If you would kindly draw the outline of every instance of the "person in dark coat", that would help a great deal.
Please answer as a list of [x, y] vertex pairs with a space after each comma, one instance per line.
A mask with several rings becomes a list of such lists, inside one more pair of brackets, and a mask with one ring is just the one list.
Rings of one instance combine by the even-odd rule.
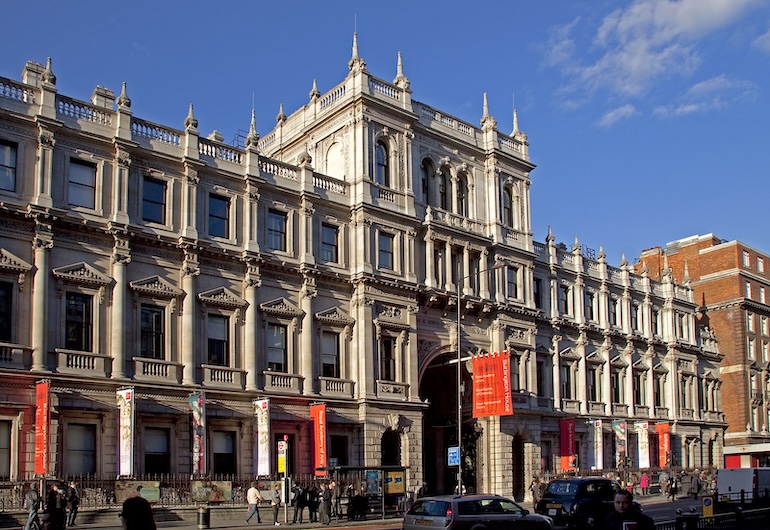
[[309, 490], [309, 495], [308, 504], [310, 515], [310, 522], [318, 522], [319, 492], [314, 482], [311, 486]]
[[71, 480], [67, 488], [64, 496], [66, 501], [67, 515], [66, 523], [67, 527], [71, 527], [76, 526], [75, 520], [78, 512], [78, 508], [80, 500], [79, 494], [76, 487], [76, 483]]
[[41, 505], [41, 498], [38, 491], [38, 487], [35, 485], [32, 486], [25, 496], [24, 506], [28, 511], [28, 519], [23, 530], [31, 530], [33, 525], [37, 522], [37, 526], [40, 527], [38, 516]]
[[[644, 514], [633, 506], [633, 493], [627, 490], [619, 490], [614, 497], [614, 511], [608, 514], [604, 521], [603, 530], [623, 530], [630, 525], [637, 530], [655, 530], [655, 524], [652, 518]], [[626, 523], [632, 523], [627, 526]]]
[[293, 518], [292, 523], [294, 524], [299, 521], [300, 525], [303, 521], [303, 514], [304, 510], [307, 506], [307, 488], [306, 484], [300, 484], [295, 486], [293, 503], [294, 505]]
[[140, 496], [128, 497], [124, 502], [122, 507], [122, 511], [119, 515], [124, 529], [129, 530], [156, 530], [156, 525], [151, 505], [147, 500]]

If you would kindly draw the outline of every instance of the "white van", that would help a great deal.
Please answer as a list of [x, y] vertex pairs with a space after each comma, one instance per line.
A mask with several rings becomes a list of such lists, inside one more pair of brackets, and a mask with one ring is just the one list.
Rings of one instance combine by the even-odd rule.
[[743, 502], [754, 503], [761, 500], [766, 502], [770, 500], [770, 467], [762, 467], [758, 468], [734, 468], [717, 470], [716, 479], [716, 493], [718, 502], [737, 503]]

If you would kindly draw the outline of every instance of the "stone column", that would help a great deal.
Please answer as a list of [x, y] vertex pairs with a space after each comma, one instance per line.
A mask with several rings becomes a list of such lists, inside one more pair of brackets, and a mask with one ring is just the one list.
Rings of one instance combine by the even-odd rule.
[[53, 152], [55, 144], [54, 133], [40, 124], [39, 128], [37, 161], [35, 178], [34, 197], [32, 201], [35, 205], [42, 207], [53, 207], [53, 202], [51, 196]]
[[112, 379], [126, 379], [125, 337], [126, 333], [124, 328], [126, 313], [126, 295], [127, 291], [126, 276], [126, 266], [131, 260], [128, 247], [128, 241], [121, 238], [115, 237], [115, 245], [113, 249], [112, 264], [112, 273], [115, 283], [113, 294], [111, 312], [111, 353], [113, 358]]
[[[490, 299], [489, 284], [488, 286], [489, 280], [488, 279], [489, 271], [480, 273], [479, 284], [479, 296], [483, 299]], [[480, 268], [486, 268], [488, 254], [488, 250], [484, 249], [482, 252], [480, 260]], [[492, 271], [493, 275], [497, 273], [497, 270]]]
[[561, 398], [560, 373], [560, 366], [559, 343], [562, 337], [558, 336], [554, 336], [552, 339], [553, 357], [553, 363], [552, 368], [554, 409], [561, 410]]
[[47, 313], [47, 306], [50, 271], [49, 266], [49, 252], [53, 245], [50, 233], [37, 231], [33, 241], [34, 253], [33, 303], [32, 312], [32, 346], [33, 350], [32, 365], [32, 371], [47, 371], [47, 332], [48, 328]]
[[246, 391], [253, 391], [258, 389], [258, 384], [259, 372], [257, 364], [257, 353], [259, 348], [258, 335], [259, 324], [258, 321], [259, 315], [257, 289], [261, 284], [257, 267], [249, 264], [246, 280], [245, 296], [247, 303], [244, 313], [244, 368], [246, 371]]
[[197, 361], [195, 353], [196, 349], [195, 332], [195, 310], [196, 306], [195, 299], [195, 278], [200, 272], [197, 254], [185, 249], [185, 257], [182, 269], [182, 287], [184, 294], [182, 306], [181, 360], [183, 367], [183, 385], [194, 385], [196, 381], [196, 375]]
[[458, 277], [458, 281], [462, 283], [462, 293], [467, 296], [473, 295], [474, 293], [471, 287], [470, 266], [470, 251], [468, 245], [463, 245], [463, 269]]
[[452, 292], [455, 291], [455, 285], [452, 279], [453, 278], [452, 263], [452, 256], [453, 258], [451, 242], [447, 241], [445, 245], [445, 290]]
[[425, 278], [425, 283], [427, 288], [437, 288], [437, 280], [435, 276], [435, 266], [434, 261], [435, 257], [434, 252], [433, 233], [431, 229], [428, 229], [424, 238], [425, 244], [425, 261], [426, 265]]
[[303, 394], [312, 394], [317, 392], [315, 385], [316, 378], [314, 371], [314, 349], [313, 345], [314, 327], [314, 316], [312, 300], [317, 294], [315, 278], [309, 276], [305, 276], [304, 283], [300, 292], [301, 309], [304, 314], [301, 327], [300, 352], [300, 368], [299, 372], [304, 381], [303, 390]]

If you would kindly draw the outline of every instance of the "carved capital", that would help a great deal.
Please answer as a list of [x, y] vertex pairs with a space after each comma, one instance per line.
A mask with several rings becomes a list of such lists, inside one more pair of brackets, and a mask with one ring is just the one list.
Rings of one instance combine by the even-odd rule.
[[39, 132], [38, 140], [41, 148], [46, 148], [53, 149], [55, 145], [55, 141], [54, 134], [52, 131], [42, 128], [41, 128]]

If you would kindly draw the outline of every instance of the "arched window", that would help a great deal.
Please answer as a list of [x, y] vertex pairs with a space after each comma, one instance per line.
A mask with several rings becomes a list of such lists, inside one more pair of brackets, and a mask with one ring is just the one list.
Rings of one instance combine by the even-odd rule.
[[429, 159], [424, 159], [421, 165], [421, 174], [423, 195], [423, 199], [426, 204], [433, 206], [435, 206], [435, 193], [431, 186], [432, 182], [432, 178], [435, 172], [433, 166], [433, 165]]
[[448, 175], [448, 171], [445, 167], [441, 171], [439, 186], [439, 207], [445, 210], [447, 210], [448, 203], [447, 199], [448, 185], [449, 179]]
[[378, 142], [376, 148], [376, 163], [375, 174], [377, 183], [384, 186], [390, 187], [390, 178], [388, 154], [388, 150], [385, 144], [381, 142]]
[[465, 173], [461, 173], [458, 177], [457, 184], [457, 214], [466, 217], [468, 216], [468, 185], [467, 176]]
[[502, 204], [502, 222], [505, 226], [509, 227], [513, 227], [513, 219], [512, 198], [511, 191], [507, 188], [503, 189]]

